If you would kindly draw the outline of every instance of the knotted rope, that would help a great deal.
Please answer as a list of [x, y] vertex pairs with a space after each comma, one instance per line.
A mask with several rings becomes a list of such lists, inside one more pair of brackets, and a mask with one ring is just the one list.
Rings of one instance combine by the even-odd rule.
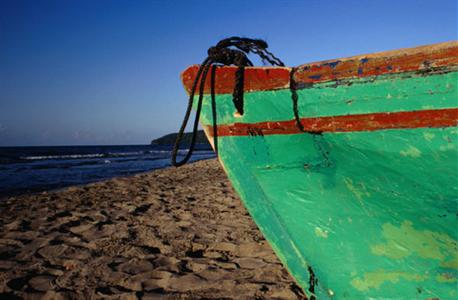
[[[202, 63], [199, 68], [191, 90], [185, 115], [172, 151], [172, 157], [171, 161], [174, 166], [180, 166], [186, 163], [189, 159], [194, 151], [197, 134], [197, 130], [202, 106], [205, 83], [208, 72], [211, 67], [211, 82], [210, 87], [212, 111], [214, 144], [215, 152], [218, 153], [217, 142], [216, 108], [215, 91], [215, 75], [217, 66], [227, 66], [234, 65], [238, 67], [236, 73], [235, 84], [233, 94], [233, 102], [236, 109], [239, 114], [243, 115], [244, 70], [246, 66], [253, 66], [253, 63], [248, 59], [247, 55], [251, 53], [258, 55], [262, 61], [278, 66], [284, 66], [283, 62], [267, 50], [268, 45], [264, 40], [235, 37], [220, 40], [217, 45], [209, 48], [207, 57]], [[178, 150], [187, 124], [188, 123], [196, 90], [200, 79], [199, 93], [191, 141], [188, 151], [185, 156], [181, 161], [177, 161]]]

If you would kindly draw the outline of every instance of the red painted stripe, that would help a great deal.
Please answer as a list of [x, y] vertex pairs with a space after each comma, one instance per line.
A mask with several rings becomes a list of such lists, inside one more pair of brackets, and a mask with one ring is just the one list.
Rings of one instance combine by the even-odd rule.
[[[435, 45], [419, 47], [352, 57], [338, 60], [319, 62], [299, 66], [295, 74], [295, 80], [299, 83], [307, 84], [361, 77], [417, 71], [427, 71], [445, 67], [458, 66], [458, 42], [449, 42]], [[268, 67], [246, 67], [245, 72], [245, 92], [281, 89], [289, 87], [289, 74], [290, 68]], [[221, 67], [217, 69], [215, 90], [216, 94], [231, 94], [234, 88], [236, 67]], [[190, 91], [199, 66], [195, 65], [185, 70], [181, 77], [186, 90]], [[210, 94], [210, 80], [206, 80], [204, 92]]]
[[[302, 118], [301, 122], [306, 132], [342, 132], [365, 131], [371, 131], [389, 129], [400, 129], [449, 127], [458, 125], [458, 108], [451, 108], [449, 109], [430, 110], [384, 113], [377, 113], [324, 117]], [[227, 125], [218, 125], [218, 136], [237, 136], [260, 135], [285, 134], [296, 134], [302, 132], [297, 128], [295, 120], [287, 121], [250, 123], [238, 123]], [[207, 125], [207, 132], [212, 135], [211, 125]]]

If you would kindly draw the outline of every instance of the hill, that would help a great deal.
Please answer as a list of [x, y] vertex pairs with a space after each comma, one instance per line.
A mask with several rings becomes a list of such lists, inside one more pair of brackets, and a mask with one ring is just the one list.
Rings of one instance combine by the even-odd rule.
[[[153, 140], [151, 142], [152, 145], [173, 145], [175, 142], [177, 137], [177, 133], [172, 133]], [[209, 148], [211, 146], [210, 145], [202, 129], [197, 132], [196, 144], [201, 144], [208, 145]], [[187, 133], [184, 133], [182, 140], [182, 144], [188, 145], [191, 141], [192, 135], [191, 131]]]

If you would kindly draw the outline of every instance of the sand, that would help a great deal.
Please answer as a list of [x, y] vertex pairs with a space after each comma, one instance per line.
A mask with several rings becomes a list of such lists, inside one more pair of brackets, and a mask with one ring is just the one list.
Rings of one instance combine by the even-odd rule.
[[51, 192], [0, 199], [0, 298], [57, 299], [297, 299], [303, 299], [303, 294], [273, 252], [244, 208], [216, 160], [199, 161], [180, 168], [172, 168]]

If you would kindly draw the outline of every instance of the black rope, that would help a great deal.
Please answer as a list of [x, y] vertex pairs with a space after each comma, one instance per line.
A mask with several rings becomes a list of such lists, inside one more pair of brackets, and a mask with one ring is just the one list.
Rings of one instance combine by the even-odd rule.
[[233, 93], [233, 102], [236, 109], [239, 114], [242, 115], [244, 114], [244, 99], [243, 95], [244, 89], [244, 73], [245, 67], [241, 66], [237, 69], [236, 73], [236, 77], [235, 86]]
[[[248, 59], [247, 55], [251, 53], [258, 55], [262, 61], [270, 63], [271, 65], [284, 66], [282, 61], [266, 50], [268, 46], [264, 40], [235, 37], [231, 37], [220, 41], [217, 45], [208, 49], [208, 56], [200, 66], [193, 84], [190, 95], [187, 109], [174, 146], [172, 152], [172, 157], [171, 161], [173, 166], [180, 166], [186, 163], [192, 155], [195, 145], [197, 135], [197, 131], [203, 99], [203, 95], [207, 74], [211, 66], [215, 64], [220, 65], [234, 65], [239, 67], [236, 73], [235, 84], [233, 94], [233, 100], [235, 108], [240, 115], [244, 113], [243, 109], [244, 103], [243, 95], [244, 85], [244, 68], [247, 66], [253, 66], [253, 63]], [[199, 94], [191, 141], [188, 151], [185, 156], [181, 161], [177, 161], [177, 157], [181, 141], [187, 124], [189, 120], [196, 89], [200, 80]], [[216, 70], [214, 65], [211, 72], [211, 90], [212, 110], [214, 141], [215, 151], [217, 154], [217, 141], [216, 108], [215, 91], [214, 87]]]
[[212, 110], [213, 130], [213, 136], [215, 153], [218, 153], [218, 149], [217, 128], [217, 113], [216, 106], [215, 87], [216, 70], [217, 66], [213, 64], [211, 72], [211, 104]]
[[293, 110], [297, 128], [302, 132], [304, 132], [304, 128], [300, 120], [298, 108], [298, 99], [297, 88], [297, 84], [294, 78], [295, 73], [297, 69], [293, 67], [290, 72], [290, 89], [293, 106]]
[[[188, 161], [192, 154], [192, 150], [194, 149], [197, 132], [198, 123], [200, 115], [200, 108], [203, 96], [203, 92], [199, 96], [198, 104], [198, 108], [196, 111], [196, 115], [193, 128], [193, 133], [190, 146], [190, 149], [183, 160], [178, 162], [176, 159], [178, 154], [179, 146], [189, 119], [192, 108], [192, 104], [194, 99], [195, 90], [197, 86], [198, 81], [201, 76], [203, 71], [207, 68], [207, 63], [210, 59], [208, 58], [204, 60], [204, 61], [198, 71], [194, 82], [192, 87], [189, 100], [188, 105], [183, 122], [177, 135], [177, 139], [173, 148], [171, 161], [173, 166], [180, 166], [184, 164]], [[202, 82], [199, 90], [203, 90], [203, 84], [205, 81], [205, 77], [202, 76]]]

